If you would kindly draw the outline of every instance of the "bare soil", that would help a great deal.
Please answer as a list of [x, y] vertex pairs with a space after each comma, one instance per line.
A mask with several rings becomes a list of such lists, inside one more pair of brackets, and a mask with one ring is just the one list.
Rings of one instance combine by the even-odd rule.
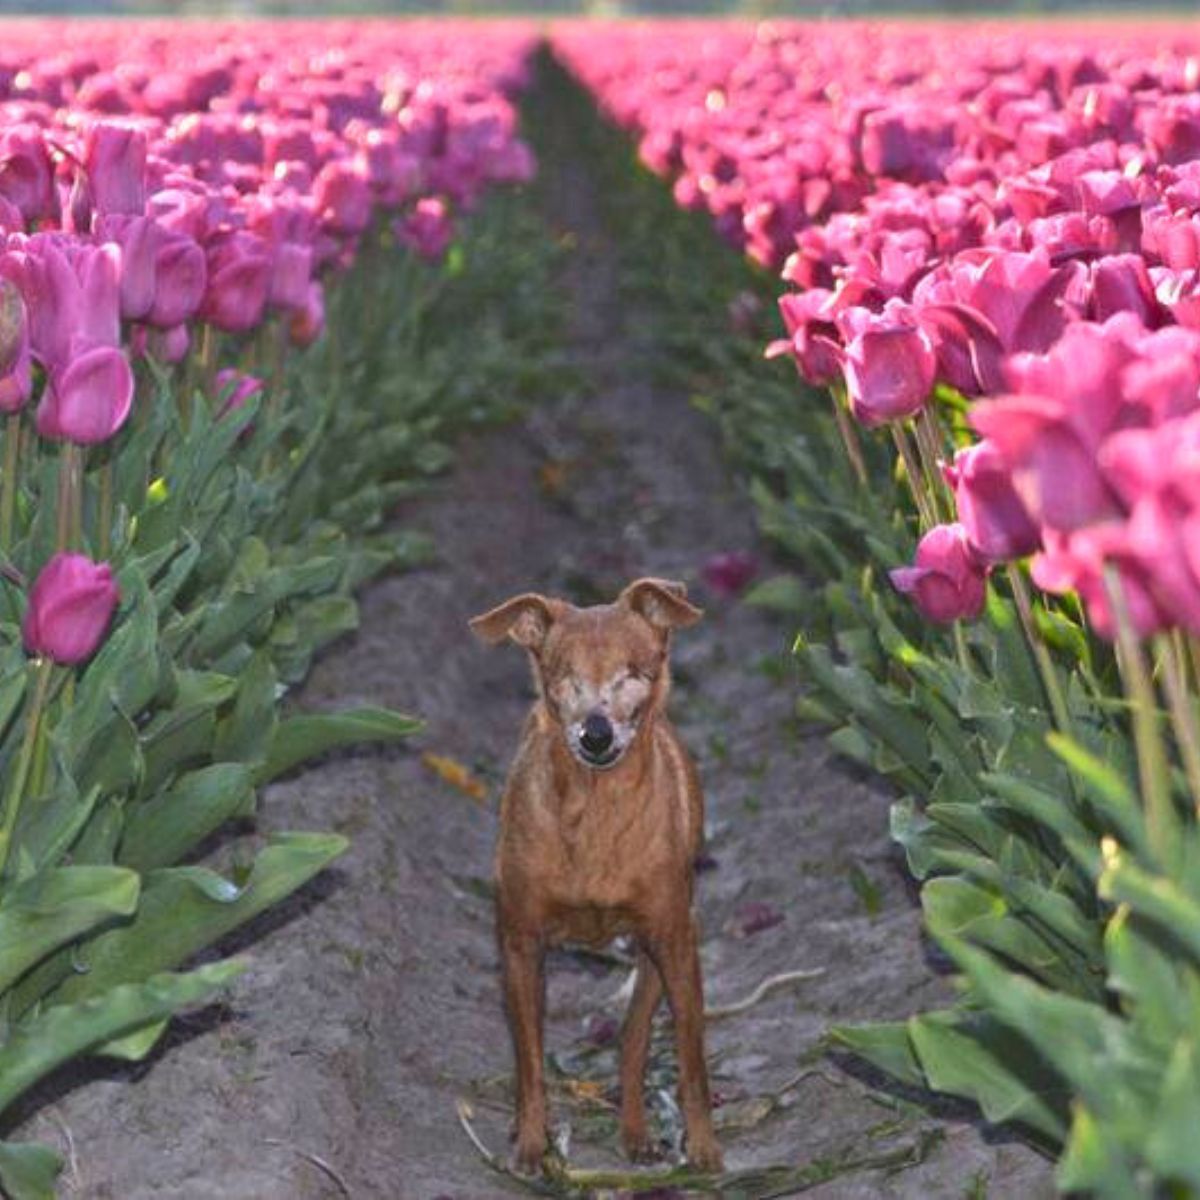
[[[739, 1001], [763, 978], [793, 968], [822, 969], [821, 976], [776, 990], [742, 1013], [711, 1024], [709, 1051], [728, 1167], [813, 1164], [811, 1195], [823, 1197], [1034, 1197], [1051, 1194], [1049, 1164], [1019, 1143], [984, 1132], [965, 1109], [930, 1111], [820, 1048], [831, 1023], [900, 1016], [948, 1001], [951, 988], [930, 962], [910, 888], [886, 834], [888, 795], [833, 761], [822, 741], [797, 728], [787, 662], [789, 631], [770, 613], [705, 593], [697, 568], [715, 551], [753, 550], [770, 572], [770, 551], [756, 539], [752, 506], [724, 463], [711, 424], [680, 395], [652, 387], [634, 369], [640, 315], [618, 304], [613, 248], [592, 201], [593, 179], [568, 150], [544, 165], [546, 222], [575, 246], [561, 284], [570, 315], [570, 350], [593, 384], [590, 394], [537, 410], [520, 423], [463, 442], [453, 471], [397, 519], [435, 536], [441, 558], [428, 568], [378, 583], [364, 595], [362, 630], [324, 657], [295, 702], [308, 710], [378, 702], [424, 715], [427, 729], [407, 747], [335, 757], [264, 792], [261, 828], [337, 828], [354, 840], [338, 866], [243, 938], [253, 965], [227, 1006], [185, 1019], [147, 1068], [103, 1067], [61, 1079], [18, 1134], [57, 1143], [70, 1158], [63, 1195], [128, 1200], [301, 1200], [320, 1197], [480, 1200], [523, 1191], [481, 1161], [457, 1123], [456, 1100], [470, 1098], [479, 1135], [495, 1150], [507, 1152], [511, 1060], [497, 981], [488, 880], [498, 789], [531, 693], [527, 667], [516, 649], [485, 650], [467, 634], [466, 619], [514, 592], [535, 589], [591, 603], [641, 573], [688, 579], [708, 618], [677, 639], [674, 715], [700, 764], [709, 802], [711, 863], [698, 884], [709, 1005]], [[610, 958], [559, 953], [553, 961], [548, 1005], [558, 1121], [569, 1125], [572, 1162], [620, 1165], [613, 1113], [615, 994], [628, 975], [618, 953]], [[676, 1128], [670, 1102], [673, 1061], [665, 1015], [653, 1062], [658, 1110], [668, 1142]], [[487, 801], [476, 802], [422, 763], [422, 751], [457, 759], [489, 784]]]

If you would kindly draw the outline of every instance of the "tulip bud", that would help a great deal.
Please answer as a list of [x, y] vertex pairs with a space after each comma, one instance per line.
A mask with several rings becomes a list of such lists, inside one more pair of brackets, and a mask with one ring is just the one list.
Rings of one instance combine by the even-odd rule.
[[946, 624], [959, 619], [975, 619], [981, 614], [986, 600], [986, 571], [971, 550], [964, 527], [960, 524], [935, 526], [922, 538], [917, 548], [914, 567], [893, 569], [888, 575], [898, 591], [909, 596], [925, 618], [939, 624]]
[[309, 346], [319, 338], [325, 327], [325, 315], [324, 292], [322, 284], [316, 280], [308, 285], [305, 306], [293, 314], [288, 326], [289, 338], [293, 345], [302, 348]]
[[219, 415], [223, 416], [241, 409], [251, 397], [262, 392], [264, 385], [263, 379], [234, 368], [225, 368], [217, 372], [215, 383], [220, 404]]
[[65, 665], [77, 664], [91, 657], [104, 637], [119, 599], [119, 592], [108, 563], [96, 563], [83, 554], [58, 553], [46, 564], [31, 589], [23, 629], [23, 641], [27, 653]]

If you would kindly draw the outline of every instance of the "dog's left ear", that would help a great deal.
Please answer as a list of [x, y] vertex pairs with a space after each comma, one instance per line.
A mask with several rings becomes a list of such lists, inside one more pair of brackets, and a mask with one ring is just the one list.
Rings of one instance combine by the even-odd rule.
[[667, 630], [693, 625], [702, 618], [704, 612], [687, 601], [687, 587], [680, 582], [651, 578], [642, 578], [628, 585], [619, 596], [618, 603], [636, 612], [658, 629]]

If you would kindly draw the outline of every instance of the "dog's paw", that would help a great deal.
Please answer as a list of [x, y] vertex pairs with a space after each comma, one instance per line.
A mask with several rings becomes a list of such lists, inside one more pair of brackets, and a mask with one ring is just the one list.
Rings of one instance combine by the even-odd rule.
[[540, 1174], [548, 1143], [545, 1134], [518, 1136], [511, 1158], [511, 1170], [523, 1175], [534, 1176]]
[[625, 1155], [632, 1163], [650, 1163], [655, 1161], [660, 1157], [644, 1126], [640, 1128], [622, 1129], [622, 1144]]
[[686, 1150], [687, 1164], [704, 1173], [718, 1174], [723, 1171], [723, 1159], [721, 1151], [714, 1138], [710, 1136], [706, 1138], [688, 1139]]

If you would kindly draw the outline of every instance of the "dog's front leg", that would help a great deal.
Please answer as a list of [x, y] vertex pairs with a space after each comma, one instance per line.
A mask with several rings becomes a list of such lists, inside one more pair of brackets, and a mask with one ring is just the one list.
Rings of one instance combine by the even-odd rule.
[[634, 1161], [646, 1161], [653, 1157], [653, 1149], [647, 1131], [644, 1100], [644, 1078], [652, 1030], [652, 1019], [662, 996], [663, 989], [658, 969], [647, 953], [638, 954], [637, 973], [633, 995], [625, 1017], [621, 1038], [620, 1078], [621, 1092], [620, 1122], [623, 1145], [628, 1156]]
[[710, 1096], [704, 1050], [704, 1021], [702, 985], [695, 923], [685, 910], [648, 948], [660, 970], [674, 1020], [679, 1071], [679, 1094], [686, 1125], [688, 1161], [701, 1170], [715, 1172], [722, 1170], [722, 1157], [713, 1129]]
[[515, 1057], [517, 1114], [514, 1159], [517, 1169], [529, 1173], [538, 1172], [547, 1146], [547, 1118], [543, 1071], [544, 949], [540, 938], [527, 932], [501, 929], [500, 940], [506, 1003]]

